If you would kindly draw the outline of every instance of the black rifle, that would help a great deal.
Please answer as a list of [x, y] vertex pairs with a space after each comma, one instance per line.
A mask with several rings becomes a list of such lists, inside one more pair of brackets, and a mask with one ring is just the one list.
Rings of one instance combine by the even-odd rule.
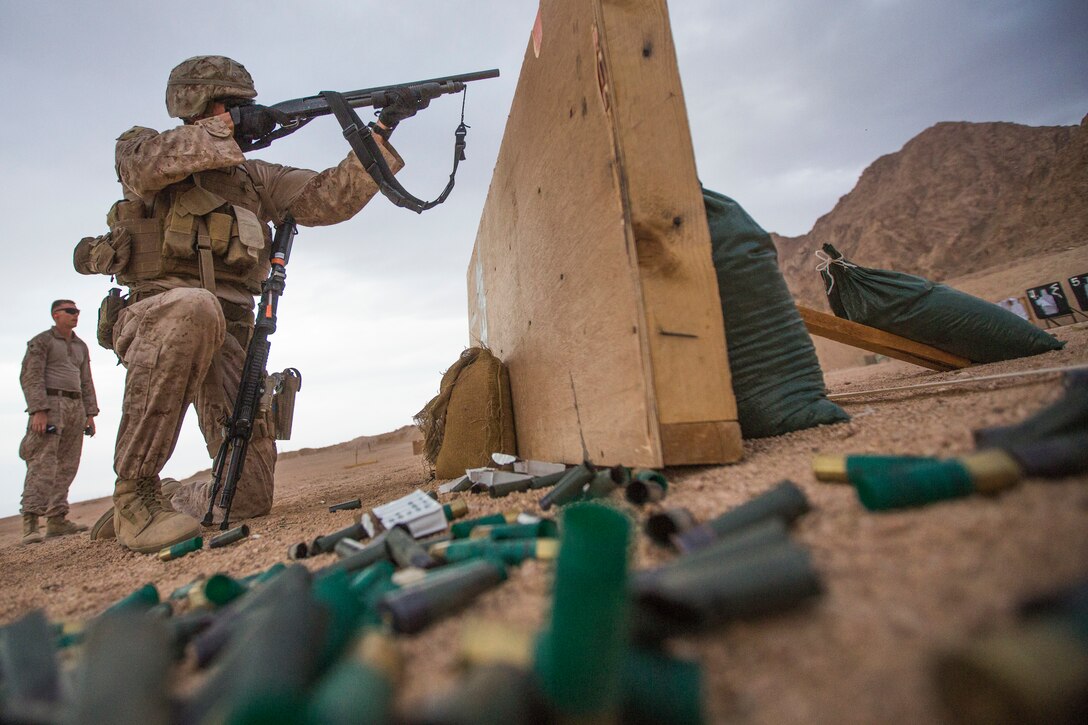
[[276, 228], [271, 251], [271, 269], [263, 285], [253, 334], [248, 347], [232, 415], [226, 422], [226, 434], [215, 459], [209, 509], [202, 523], [205, 527], [213, 524], [213, 511], [218, 494], [219, 505], [224, 511], [221, 530], [228, 530], [231, 505], [244, 464], [266, 380], [266, 366], [270, 348], [269, 336], [276, 331], [278, 302], [285, 288], [286, 270], [292, 243], [297, 230], [293, 217], [289, 213]]
[[[464, 122], [464, 104], [460, 124], [455, 131], [454, 163], [447, 186], [435, 200], [426, 202], [407, 192], [395, 179], [372, 136], [372, 126], [363, 123], [355, 112], [355, 108], [366, 107], [382, 108], [395, 102], [405, 89], [425, 106], [431, 100], [445, 94], [463, 92], [467, 82], [499, 77], [498, 69], [431, 79], [390, 86], [383, 86], [341, 93], [328, 90], [314, 96], [286, 101], [266, 107], [277, 126], [268, 132], [253, 136], [241, 134], [235, 138], [243, 152], [267, 147], [275, 140], [292, 133], [319, 116], [334, 114], [343, 129], [343, 133], [362, 164], [384, 195], [396, 205], [421, 213], [442, 203], [453, 188], [458, 162], [465, 159], [464, 151], [468, 126]], [[241, 118], [240, 108], [253, 102], [239, 100], [227, 106], [237, 125]]]

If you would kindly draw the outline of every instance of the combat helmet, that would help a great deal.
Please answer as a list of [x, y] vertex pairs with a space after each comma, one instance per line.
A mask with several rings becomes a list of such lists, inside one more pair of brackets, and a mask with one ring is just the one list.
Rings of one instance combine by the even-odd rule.
[[166, 90], [166, 104], [169, 115], [176, 118], [191, 118], [200, 114], [210, 101], [223, 98], [253, 98], [257, 95], [251, 75], [242, 64], [224, 56], [205, 55], [192, 57], [177, 65], [170, 73]]

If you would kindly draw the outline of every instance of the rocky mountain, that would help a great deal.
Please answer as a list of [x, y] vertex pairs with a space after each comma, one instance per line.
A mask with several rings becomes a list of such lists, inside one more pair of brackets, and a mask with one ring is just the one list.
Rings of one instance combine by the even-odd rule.
[[1079, 126], [1032, 127], [1009, 123], [944, 122], [925, 130], [896, 152], [879, 158], [864, 171], [854, 189], [840, 199], [832, 211], [819, 219], [809, 233], [795, 238], [772, 235], [778, 248], [781, 268], [798, 303], [827, 310], [813, 252], [829, 241], [849, 259], [864, 266], [911, 272], [939, 282], [1039, 254], [1088, 244], [1088, 115]]

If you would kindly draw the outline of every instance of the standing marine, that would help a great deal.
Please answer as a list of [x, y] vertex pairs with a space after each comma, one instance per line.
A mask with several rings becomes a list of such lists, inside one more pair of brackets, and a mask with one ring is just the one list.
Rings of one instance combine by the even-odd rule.
[[20, 457], [28, 463], [21, 504], [23, 527], [22, 544], [39, 543], [43, 538], [39, 530], [39, 517], [46, 517], [46, 537], [74, 534], [88, 529], [68, 520], [68, 492], [79, 465], [84, 434], [93, 435], [95, 430], [94, 418], [99, 412], [91, 372], [88, 346], [73, 332], [79, 321], [80, 310], [72, 300], [63, 299], [52, 302], [51, 309], [54, 326], [29, 340], [22, 364], [20, 379], [29, 415], [28, 429], [19, 447]]
[[[186, 409], [193, 403], [210, 456], [216, 456], [224, 436], [223, 423], [231, 414], [254, 321], [254, 299], [270, 269], [271, 228], [290, 214], [298, 225], [330, 225], [352, 218], [379, 190], [352, 151], [339, 165], [319, 172], [245, 158], [235, 138], [235, 124], [226, 108], [257, 96], [251, 74], [239, 63], [224, 56], [196, 56], [172, 69], [165, 89], [168, 114], [184, 124], [163, 132], [136, 126], [117, 138], [115, 170], [125, 195], [108, 212], [109, 235], [82, 240], [76, 252], [76, 267], [80, 272], [112, 274], [130, 290], [126, 298], [107, 298], [102, 308], [121, 308], [106, 339], [127, 369], [122, 416], [116, 441], [114, 508], [97, 523], [91, 537], [104, 538], [112, 529], [122, 547], [149, 554], [199, 534], [199, 521], [209, 509], [211, 482], [172, 483], [164, 494], [159, 474], [175, 448]], [[270, 413], [257, 419], [233, 502], [232, 515], [240, 519], [267, 514], [272, 505], [276, 431]], [[375, 137], [392, 171], [399, 171], [404, 162], [385, 140], [397, 122], [416, 113], [406, 102], [385, 107], [375, 127]], [[242, 115], [242, 123], [268, 123], [259, 113]], [[222, 521], [222, 511], [215, 507], [215, 522]]]

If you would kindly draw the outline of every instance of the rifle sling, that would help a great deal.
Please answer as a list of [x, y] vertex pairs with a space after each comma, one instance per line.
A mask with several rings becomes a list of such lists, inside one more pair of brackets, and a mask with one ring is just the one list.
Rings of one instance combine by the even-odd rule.
[[426, 202], [412, 195], [397, 181], [384, 158], [369, 126], [362, 123], [354, 109], [349, 106], [341, 93], [324, 90], [321, 94], [343, 129], [343, 133], [364, 168], [378, 186], [381, 192], [396, 205], [420, 213], [443, 203], [453, 189], [459, 161], [465, 158], [464, 151], [466, 144], [467, 126], [462, 119], [455, 132], [454, 161], [448, 183], [440, 195], [433, 201]]

